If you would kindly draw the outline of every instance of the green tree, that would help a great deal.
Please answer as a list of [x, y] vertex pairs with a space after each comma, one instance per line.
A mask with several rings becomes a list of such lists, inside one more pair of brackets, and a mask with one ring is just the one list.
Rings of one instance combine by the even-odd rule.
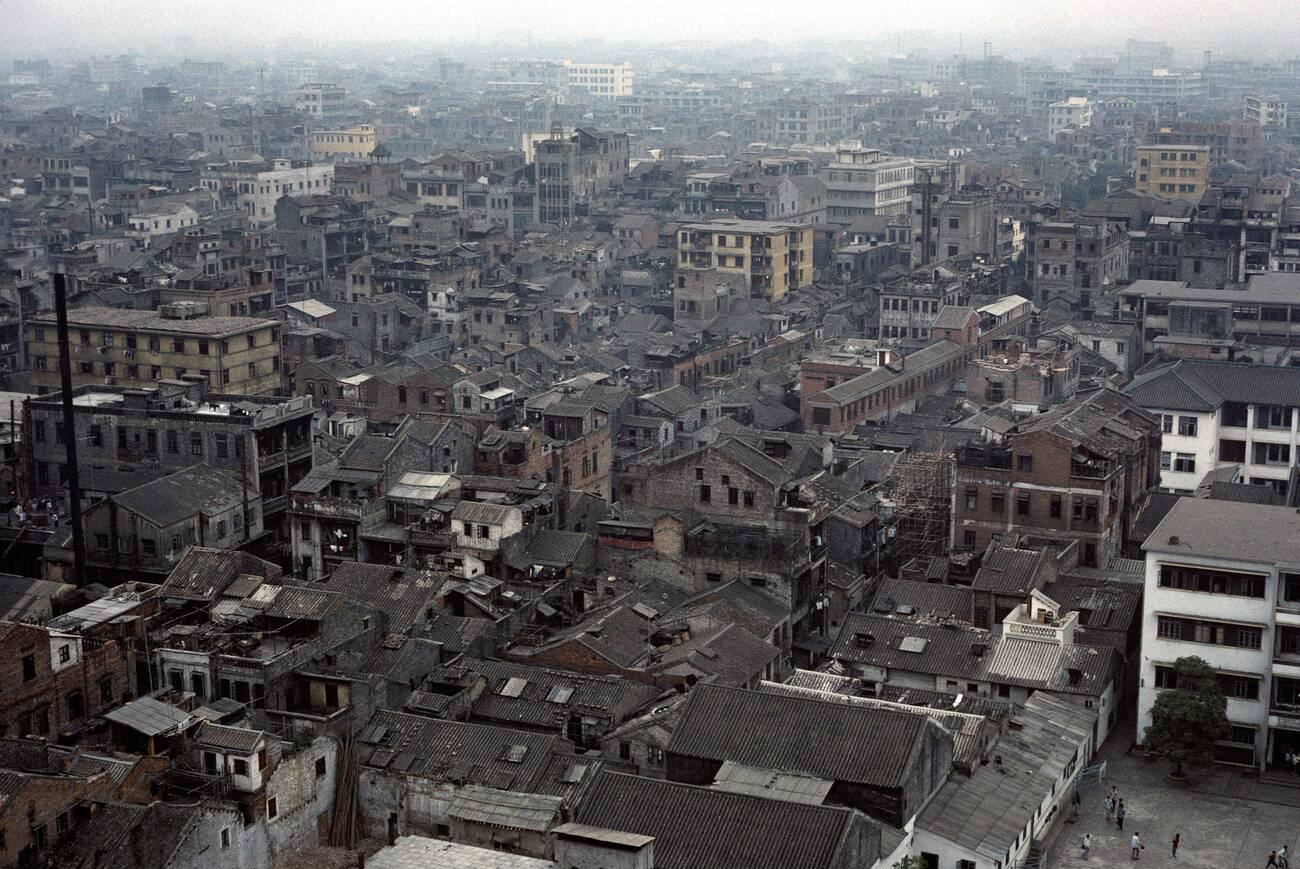
[[1147, 750], [1164, 755], [1174, 766], [1174, 775], [1182, 777], [1184, 765], [1195, 766], [1208, 764], [1214, 760], [1216, 742], [1229, 734], [1230, 726], [1226, 713], [1226, 699], [1218, 683], [1216, 671], [1198, 656], [1179, 658], [1175, 663], [1176, 687], [1160, 692], [1152, 709], [1152, 722], [1145, 732], [1144, 746]]

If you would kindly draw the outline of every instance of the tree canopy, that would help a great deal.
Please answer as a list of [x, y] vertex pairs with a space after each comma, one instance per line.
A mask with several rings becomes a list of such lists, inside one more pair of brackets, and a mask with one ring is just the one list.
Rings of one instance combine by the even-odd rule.
[[1152, 721], [1145, 734], [1144, 745], [1147, 750], [1164, 755], [1174, 766], [1175, 775], [1182, 775], [1183, 765], [1194, 766], [1208, 764], [1215, 759], [1216, 742], [1229, 734], [1230, 726], [1226, 713], [1226, 698], [1219, 685], [1216, 671], [1200, 658], [1193, 656], [1180, 658], [1175, 662], [1176, 686], [1160, 692], [1152, 709]]

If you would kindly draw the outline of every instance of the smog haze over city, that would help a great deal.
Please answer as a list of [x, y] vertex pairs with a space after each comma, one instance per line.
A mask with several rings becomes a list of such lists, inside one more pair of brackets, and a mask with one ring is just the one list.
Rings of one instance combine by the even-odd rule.
[[402, 0], [0, 0], [0, 869], [1084, 869], [1146, 864], [1287, 869], [1300, 829], [1300, 1], [938, 0], [887, 3], [672, 0], [634, 6], [591, 0], [467, 3]]
[[357, 3], [350, 0], [226, 0], [217, 4], [194, 0], [2, 0], [0, 14], [4, 24], [0, 55], [19, 56], [27, 46], [53, 44], [96, 50], [126, 49], [223, 57], [272, 48], [322, 49], [366, 43], [404, 49], [472, 49], [492, 46], [603, 45], [631, 54], [662, 45], [687, 54], [692, 47], [759, 42], [763, 56], [812, 54], [830, 44], [846, 57], [859, 58], [878, 50], [979, 51], [986, 40], [1000, 53], [1015, 57], [1048, 57], [1058, 52], [1097, 53], [1124, 37], [1169, 41], [1179, 53], [1213, 50], [1259, 55], [1282, 50], [1300, 40], [1300, 18], [1290, 0], [1241, 0], [1237, 2], [1181, 4], [1175, 13], [1168, 6], [1108, 0], [922, 0], [914, 3], [865, 5], [813, 0], [794, 7], [730, 0], [705, 3], [670, 0], [634, 10], [589, 0], [552, 0], [542, 3], [509, 1], [491, 6], [399, 0]]

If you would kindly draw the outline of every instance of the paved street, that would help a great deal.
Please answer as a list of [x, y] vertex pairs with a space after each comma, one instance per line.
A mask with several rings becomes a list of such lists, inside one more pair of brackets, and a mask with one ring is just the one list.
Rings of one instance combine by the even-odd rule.
[[[1146, 847], [1139, 862], [1164, 866], [1180, 865], [1197, 869], [1264, 869], [1269, 851], [1286, 844], [1293, 855], [1300, 840], [1300, 789], [1259, 783], [1251, 772], [1222, 768], [1199, 773], [1193, 786], [1175, 789], [1165, 782], [1166, 765], [1125, 754], [1122, 738], [1104, 748], [1102, 756], [1108, 763], [1106, 782], [1086, 792], [1077, 823], [1062, 825], [1049, 851], [1049, 868], [1114, 867], [1130, 863], [1129, 840], [1133, 831], [1139, 832]], [[1105, 816], [1104, 793], [1112, 783], [1117, 785], [1128, 812], [1123, 833]], [[1090, 859], [1083, 860], [1079, 845], [1085, 832], [1093, 835]], [[1170, 858], [1169, 842], [1176, 831], [1183, 835], [1177, 860]]]

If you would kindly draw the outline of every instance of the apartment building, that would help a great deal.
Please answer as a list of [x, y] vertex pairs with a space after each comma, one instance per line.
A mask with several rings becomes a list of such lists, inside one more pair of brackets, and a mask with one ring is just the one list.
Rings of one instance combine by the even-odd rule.
[[880, 215], [886, 216], [907, 215], [911, 208], [912, 190], [915, 179], [915, 164], [911, 159], [892, 157], [877, 149], [855, 148], [837, 149], [836, 158], [820, 173], [826, 185], [827, 218], [829, 222], [848, 226], [858, 217]]
[[1256, 365], [1187, 359], [1178, 359], [1138, 375], [1124, 390], [1141, 408], [1161, 418], [1160, 487], [1166, 491], [1192, 493], [1209, 471], [1228, 466], [1240, 466], [1243, 482], [1270, 487], [1285, 497], [1291, 494], [1300, 454], [1300, 367]]
[[[268, 530], [275, 530], [287, 505], [288, 489], [305, 476], [312, 466], [311, 418], [315, 410], [313, 397], [279, 398], [239, 396], [208, 392], [205, 381], [190, 375], [184, 382], [164, 380], [143, 389], [94, 385], [74, 388], [74, 421], [82, 490], [92, 494], [111, 494], [165, 473], [180, 471], [200, 462], [247, 480]], [[32, 400], [29, 405], [32, 494], [37, 497], [59, 497], [67, 475], [62, 406], [58, 392]]]
[[1128, 279], [1130, 249], [1128, 236], [1122, 223], [1098, 218], [1081, 218], [1075, 222], [1051, 221], [1033, 226], [1025, 242], [1028, 275], [1035, 301], [1042, 303], [1061, 297], [1086, 310], [1091, 308], [1094, 300], [1107, 289]]
[[1288, 101], [1275, 95], [1271, 96], [1251, 95], [1244, 96], [1243, 119], [1266, 129], [1285, 129], [1288, 124]]
[[1141, 668], [1136, 739], [1143, 739], [1159, 691], [1176, 686], [1175, 662], [1181, 657], [1198, 656], [1218, 671], [1220, 685], [1226, 695], [1231, 731], [1216, 749], [1221, 760], [1261, 768], [1282, 764], [1285, 753], [1300, 750], [1300, 515], [1293, 508], [1220, 500], [1181, 498], [1144, 543], [1146, 563]]
[[593, 96], [609, 99], [632, 96], [634, 90], [635, 74], [632, 65], [625, 63], [620, 64], [586, 63], [564, 60], [563, 65], [568, 87], [572, 90], [581, 91]]
[[347, 112], [347, 90], [336, 83], [308, 82], [298, 88], [294, 96], [294, 106], [295, 110], [309, 115], [315, 119], [325, 120], [340, 117]]
[[1194, 288], [1181, 281], [1136, 281], [1118, 292], [1116, 320], [1140, 324], [1144, 359], [1160, 351], [1179, 356], [1217, 360], [1234, 359], [1237, 342], [1247, 340], [1262, 344], [1285, 345], [1300, 340], [1300, 273], [1270, 272], [1251, 276], [1243, 288]]
[[1210, 148], [1206, 146], [1184, 146], [1140, 145], [1135, 150], [1135, 188], [1138, 192], [1164, 199], [1185, 199], [1197, 203], [1209, 183]]
[[777, 301], [789, 291], [812, 284], [814, 231], [812, 224], [730, 219], [718, 219], [707, 223], [685, 224], [678, 229], [677, 274], [713, 270], [720, 276], [736, 276], [744, 278], [749, 288], [749, 297]]
[[848, 105], [837, 100], [827, 101], [796, 98], [784, 98], [760, 111], [763, 137], [773, 144], [824, 144], [838, 141], [849, 133], [850, 114]]
[[953, 480], [952, 545], [955, 550], [979, 551], [1001, 536], [1019, 532], [1037, 542], [1079, 541], [1081, 565], [1100, 566], [1120, 552], [1136, 505], [1157, 481], [1159, 430], [1157, 421], [1120, 392], [1103, 388], [1017, 424], [1000, 445], [969, 444], [957, 451]]
[[212, 193], [221, 207], [241, 209], [252, 225], [267, 225], [275, 221], [275, 204], [282, 196], [295, 195], [328, 194], [332, 190], [334, 171], [333, 164], [318, 164], [302, 160], [277, 159], [273, 161], [248, 163], [236, 162], [209, 165], [201, 171], [199, 185]]
[[569, 224], [577, 217], [588, 214], [594, 199], [618, 185], [627, 174], [629, 163], [628, 134], [580, 128], [569, 135], [555, 135], [534, 143], [533, 151], [536, 173], [535, 221], [543, 223]]
[[1072, 96], [1063, 100], [1052, 103], [1048, 108], [1048, 139], [1055, 142], [1057, 134], [1068, 129], [1079, 129], [1090, 126], [1093, 113], [1092, 103], [1086, 97], [1078, 96]]
[[[227, 394], [250, 395], [275, 393], [281, 385], [280, 327], [278, 321], [248, 317], [205, 317], [206, 306], [194, 303], [173, 303], [154, 311], [93, 307], [72, 309], [68, 314], [73, 386], [102, 385], [148, 388], [165, 379], [181, 380], [188, 375], [201, 375], [215, 389]], [[52, 312], [34, 314], [27, 328], [27, 351], [32, 369], [32, 385], [42, 395], [60, 387], [56, 318]]]
[[367, 159], [377, 146], [377, 134], [373, 125], [364, 124], [346, 129], [312, 131], [310, 150], [312, 161], [361, 161]]

